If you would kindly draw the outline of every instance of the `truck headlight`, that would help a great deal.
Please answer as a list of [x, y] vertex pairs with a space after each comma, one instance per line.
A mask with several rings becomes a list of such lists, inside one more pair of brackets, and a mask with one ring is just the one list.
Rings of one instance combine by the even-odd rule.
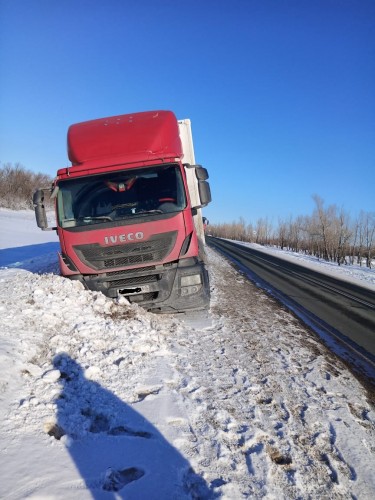
[[182, 297], [198, 293], [200, 290], [202, 286], [202, 281], [201, 276], [200, 274], [196, 274], [194, 275], [190, 275], [182, 276], [181, 279], [180, 283], [181, 287], [180, 292]]
[[190, 286], [199, 285], [202, 283], [200, 274], [197, 274], [193, 275], [181, 276], [181, 287], [185, 287]]

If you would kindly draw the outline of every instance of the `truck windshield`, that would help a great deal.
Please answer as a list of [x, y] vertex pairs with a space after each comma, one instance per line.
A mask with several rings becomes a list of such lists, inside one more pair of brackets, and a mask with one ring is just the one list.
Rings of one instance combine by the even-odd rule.
[[178, 165], [169, 165], [108, 173], [99, 175], [62, 181], [58, 184], [59, 188], [58, 197], [58, 214], [59, 222], [62, 227], [70, 227], [95, 224], [123, 219], [178, 212], [186, 207], [186, 200], [183, 181]]

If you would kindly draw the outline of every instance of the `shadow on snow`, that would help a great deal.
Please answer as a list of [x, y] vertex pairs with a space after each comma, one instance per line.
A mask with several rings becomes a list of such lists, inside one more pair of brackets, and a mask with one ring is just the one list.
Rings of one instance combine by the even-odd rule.
[[54, 272], [57, 268], [57, 254], [60, 250], [60, 244], [57, 242], [49, 242], [47, 243], [37, 244], [11, 248], [3, 249], [0, 250], [0, 267], [7, 267], [23, 269], [34, 272]]
[[59, 439], [66, 433], [67, 437], [67, 448], [88, 489], [95, 500], [120, 498], [133, 499], [210, 498], [215, 496], [203, 479], [195, 473], [189, 463], [162, 435], [152, 424], [130, 406], [97, 383], [86, 378], [80, 365], [66, 354], [58, 354], [54, 360], [54, 367], [60, 371], [61, 392], [56, 400], [58, 424], [49, 433]]

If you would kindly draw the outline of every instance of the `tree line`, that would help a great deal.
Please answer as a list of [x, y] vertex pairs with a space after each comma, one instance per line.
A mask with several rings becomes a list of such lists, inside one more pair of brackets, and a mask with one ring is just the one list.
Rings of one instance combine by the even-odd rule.
[[5, 163], [0, 168], [0, 207], [8, 208], [16, 210], [33, 208], [33, 201], [32, 203], [33, 194], [37, 188], [50, 186], [52, 184], [52, 180], [48, 175], [40, 173], [35, 173], [26, 169], [24, 166], [19, 163]]
[[[238, 221], [227, 223], [211, 224], [208, 230], [213, 236], [277, 247], [295, 252], [299, 252], [329, 261], [333, 261], [339, 264], [364, 264], [371, 269], [375, 255], [375, 212], [367, 212], [361, 211], [357, 217], [352, 219], [348, 213], [342, 208], [332, 205], [325, 207], [323, 199], [317, 195], [313, 195], [315, 207], [311, 215], [292, 217], [280, 219], [275, 226], [267, 217], [258, 219], [255, 223], [246, 223], [244, 218], [240, 217]], [[52, 182], [51, 177], [45, 174], [31, 172], [19, 163], [6, 163], [0, 167], [0, 207], [15, 209], [33, 209], [32, 197], [37, 188], [50, 186]]]
[[275, 226], [268, 218], [259, 218], [255, 223], [246, 223], [243, 217], [232, 223], [211, 224], [208, 231], [213, 236], [261, 244], [259, 245], [272, 246], [316, 257], [323, 260], [337, 262], [338, 265], [347, 264], [354, 264], [365, 265], [370, 268], [374, 266], [372, 262], [375, 258], [375, 212], [368, 212], [362, 211], [354, 219], [342, 208], [332, 205], [325, 207], [323, 199], [317, 195], [313, 196], [315, 206], [312, 215], [292, 217], [285, 219], [279, 219]]

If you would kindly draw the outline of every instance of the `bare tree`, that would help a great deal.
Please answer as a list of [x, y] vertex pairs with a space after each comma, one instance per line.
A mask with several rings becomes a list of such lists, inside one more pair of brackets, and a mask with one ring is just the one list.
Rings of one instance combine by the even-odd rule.
[[19, 163], [14, 164], [6, 163], [0, 169], [0, 206], [13, 209], [33, 208], [32, 199], [34, 191], [39, 187], [46, 187], [52, 184], [52, 179], [47, 175], [39, 173], [34, 173], [26, 169]]
[[350, 228], [350, 224], [349, 215], [342, 209], [341, 209], [335, 221], [336, 227], [336, 243], [335, 241], [336, 249], [335, 251], [336, 255], [336, 260], [339, 266], [343, 263], [346, 263], [346, 256], [350, 252], [349, 246], [349, 242], [351, 237], [353, 233]]
[[288, 226], [288, 222], [285, 221], [279, 218], [278, 222], [278, 226], [276, 230], [277, 240], [277, 245], [283, 250], [287, 244]]
[[366, 213], [365, 216], [364, 232], [365, 234], [365, 246], [366, 266], [370, 268], [372, 267], [372, 257], [375, 256], [374, 242], [375, 232], [375, 213]]
[[313, 217], [315, 217], [315, 221], [317, 233], [320, 237], [321, 241], [323, 245], [322, 252], [323, 250], [323, 258], [328, 261], [330, 257], [329, 247], [328, 242], [328, 230], [329, 224], [328, 219], [328, 215], [324, 207], [324, 200], [317, 195], [314, 195], [313, 198], [315, 202], [316, 206]]

